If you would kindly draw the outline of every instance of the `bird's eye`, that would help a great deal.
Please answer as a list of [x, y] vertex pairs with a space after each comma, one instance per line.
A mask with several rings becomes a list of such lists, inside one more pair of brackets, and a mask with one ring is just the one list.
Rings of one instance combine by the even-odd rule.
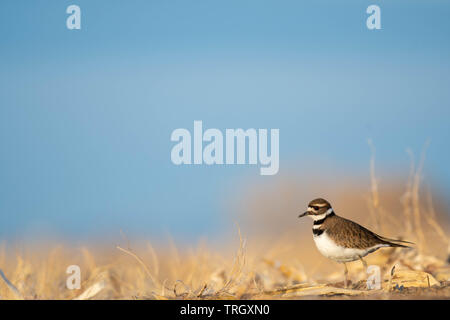
[[316, 211], [320, 210], [319, 209], [319, 207], [317, 206], [313, 206], [313, 209]]

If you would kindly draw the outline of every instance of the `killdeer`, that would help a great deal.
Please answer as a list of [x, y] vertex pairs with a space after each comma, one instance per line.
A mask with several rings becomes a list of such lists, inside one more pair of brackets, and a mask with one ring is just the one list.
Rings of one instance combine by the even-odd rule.
[[346, 263], [360, 259], [366, 269], [367, 265], [363, 258], [367, 255], [383, 247], [392, 247], [411, 248], [401, 243], [413, 244], [407, 241], [390, 239], [380, 236], [358, 224], [350, 220], [341, 217], [335, 214], [329, 202], [321, 198], [318, 198], [311, 201], [308, 205], [307, 211], [299, 215], [299, 217], [309, 216], [314, 220], [313, 225], [313, 238], [318, 249], [324, 256], [333, 260], [344, 264], [345, 272], [344, 286], [347, 287], [347, 279], [348, 271]]

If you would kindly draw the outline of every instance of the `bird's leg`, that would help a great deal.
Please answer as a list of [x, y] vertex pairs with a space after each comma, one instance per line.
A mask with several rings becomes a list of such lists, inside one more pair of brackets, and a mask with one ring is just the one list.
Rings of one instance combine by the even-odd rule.
[[365, 270], [367, 270], [367, 264], [365, 260], [360, 256], [359, 257], [359, 258], [361, 261]]
[[344, 265], [344, 287], [347, 288], [347, 282], [348, 270], [345, 262], [343, 263]]

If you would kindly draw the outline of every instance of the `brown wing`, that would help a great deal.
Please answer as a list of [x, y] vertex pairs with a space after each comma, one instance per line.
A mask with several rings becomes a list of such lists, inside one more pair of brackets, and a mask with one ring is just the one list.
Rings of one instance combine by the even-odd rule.
[[[371, 247], [382, 244], [390, 246], [398, 246], [405, 247], [405, 246], [387, 241], [375, 233], [352, 221], [335, 215], [325, 220], [323, 227], [327, 229], [326, 233], [335, 240], [338, 245], [349, 248], [357, 248], [361, 249]], [[329, 228], [332, 224], [333, 228]]]

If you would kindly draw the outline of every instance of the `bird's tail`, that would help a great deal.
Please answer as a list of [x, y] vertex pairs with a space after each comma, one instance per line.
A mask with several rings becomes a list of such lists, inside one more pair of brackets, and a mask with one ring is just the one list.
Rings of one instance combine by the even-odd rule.
[[391, 239], [380, 236], [379, 235], [380, 240], [382, 240], [386, 244], [392, 247], [411, 248], [413, 248], [410, 246], [406, 244], [415, 245], [413, 242], [411, 242], [403, 240]]

